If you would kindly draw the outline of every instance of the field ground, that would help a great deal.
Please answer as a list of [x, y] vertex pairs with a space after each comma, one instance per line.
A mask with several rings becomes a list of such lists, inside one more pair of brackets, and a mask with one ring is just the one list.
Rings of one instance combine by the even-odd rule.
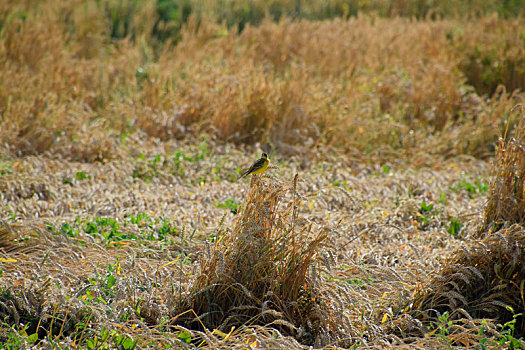
[[[180, 294], [188, 293], [207, 242], [216, 240], [219, 227], [232, 227], [237, 216], [231, 212], [241, 207], [249, 185], [249, 180], [233, 182], [239, 166], [247, 166], [258, 154], [238, 151], [236, 147], [215, 145], [203, 141], [192, 147], [175, 143], [152, 146], [141, 145], [150, 155], [100, 164], [67, 162], [40, 157], [28, 157], [3, 164], [1, 187], [4, 203], [1, 214], [3, 220], [2, 290], [8, 291], [17, 302], [3, 306], [4, 316], [17, 305], [21, 335], [26, 323], [34, 334], [35, 322], [40, 322], [58, 338], [48, 337], [43, 343], [80, 344], [87, 339], [116, 344], [118, 336], [138, 340], [139, 347], [180, 344], [185, 332], [170, 323]], [[326, 247], [319, 252], [320, 290], [339, 290], [342, 327], [348, 331], [348, 339], [320, 338], [317, 345], [329, 345], [331, 341], [366, 346], [385, 346], [387, 340], [399, 343], [389, 334], [394, 315], [391, 307], [409, 299], [448, 261], [452, 252], [469, 244], [479, 227], [487, 197], [491, 163], [470, 158], [457, 159], [440, 165], [437, 169], [390, 166], [386, 164], [366, 165], [343, 157], [302, 165], [301, 155], [289, 158], [275, 157], [268, 175], [280, 181], [289, 181], [299, 173], [298, 193], [302, 196], [298, 215], [320, 227], [329, 227]], [[245, 342], [272, 347], [289, 341], [289, 346], [300, 347], [293, 339], [283, 340], [269, 327], [259, 334], [256, 325], [249, 329], [237, 328], [228, 339], [218, 333], [209, 336], [207, 347], [247, 346]], [[415, 341], [415, 345], [442, 347], [453, 342], [435, 335]], [[109, 331], [116, 340], [103, 340], [104, 330]], [[12, 331], [2, 336], [14, 342], [17, 336]]]
[[[521, 1], [432, 2], [412, 1], [226, 1], [32, 0], [0, 4], [0, 349], [38, 348], [63, 349], [203, 348], [207, 349], [304, 348], [525, 348], [525, 190], [525, 94], [525, 10]], [[265, 150], [273, 162], [264, 176], [234, 181]]]

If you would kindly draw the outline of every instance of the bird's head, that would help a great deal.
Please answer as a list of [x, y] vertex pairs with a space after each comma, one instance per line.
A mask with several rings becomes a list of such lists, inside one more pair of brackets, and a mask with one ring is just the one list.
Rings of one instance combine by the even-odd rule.
[[261, 158], [265, 159], [269, 158], [268, 157], [267, 153], [262, 153], [262, 154]]

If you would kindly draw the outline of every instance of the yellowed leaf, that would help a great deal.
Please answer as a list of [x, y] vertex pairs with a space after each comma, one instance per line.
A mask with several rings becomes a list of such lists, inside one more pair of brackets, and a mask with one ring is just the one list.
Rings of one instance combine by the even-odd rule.
[[214, 329], [212, 332], [212, 334], [217, 335], [223, 338], [226, 338], [227, 336], [227, 334], [217, 329]]
[[231, 335], [235, 329], [235, 326], [232, 326], [230, 331], [226, 336], [224, 339], [225, 342]]
[[179, 254], [176, 259], [165, 264], [160, 267], [161, 269], [165, 267], [175, 263], [180, 259], [181, 255]]

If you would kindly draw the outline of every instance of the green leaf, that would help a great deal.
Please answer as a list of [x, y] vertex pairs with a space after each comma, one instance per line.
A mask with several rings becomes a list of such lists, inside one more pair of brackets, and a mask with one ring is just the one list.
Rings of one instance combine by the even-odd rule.
[[132, 350], [135, 346], [138, 340], [132, 340], [131, 338], [127, 337], [123, 339], [121, 345], [125, 350]]
[[178, 339], [179, 339], [188, 344], [192, 343], [191, 342], [191, 334], [189, 332], [185, 331], [179, 331], [177, 335]]
[[433, 208], [433, 204], [426, 204], [426, 203], [424, 200], [421, 204], [420, 214], [421, 212], [421, 214], [430, 212]]
[[117, 280], [111, 273], [107, 278], [107, 288], [109, 288], [113, 287]]
[[75, 178], [76, 176], [76, 179], [80, 181], [83, 180], [87, 179], [88, 176], [84, 173], [86, 172], [79, 171], [78, 173], [77, 171]]
[[452, 235], [453, 236], [457, 236], [460, 232], [463, 226], [461, 222], [455, 218], [454, 217], [450, 217], [449, 220], [450, 220], [450, 224], [448, 228], [448, 233]]
[[30, 344], [34, 344], [38, 339], [38, 333], [34, 333], [34, 334], [29, 335], [27, 339], [27, 340]]
[[100, 335], [101, 337], [101, 341], [104, 342], [109, 338], [110, 334], [109, 330], [108, 330], [103, 327], [102, 327]]

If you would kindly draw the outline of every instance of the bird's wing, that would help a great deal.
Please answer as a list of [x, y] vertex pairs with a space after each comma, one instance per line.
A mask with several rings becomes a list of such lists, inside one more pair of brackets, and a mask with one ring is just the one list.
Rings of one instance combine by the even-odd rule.
[[248, 170], [243, 173], [240, 177], [241, 178], [245, 176], [262, 167], [264, 164], [266, 160], [262, 158], [261, 158], [254, 162], [254, 163]]
[[237, 180], [238, 180], [247, 175], [260, 168], [264, 165], [267, 160], [268, 159], [261, 158], [254, 162], [254, 163], [250, 168], [237, 178]]
[[260, 168], [265, 165], [266, 159], [260, 158], [255, 162], [247, 172], [248, 174]]

